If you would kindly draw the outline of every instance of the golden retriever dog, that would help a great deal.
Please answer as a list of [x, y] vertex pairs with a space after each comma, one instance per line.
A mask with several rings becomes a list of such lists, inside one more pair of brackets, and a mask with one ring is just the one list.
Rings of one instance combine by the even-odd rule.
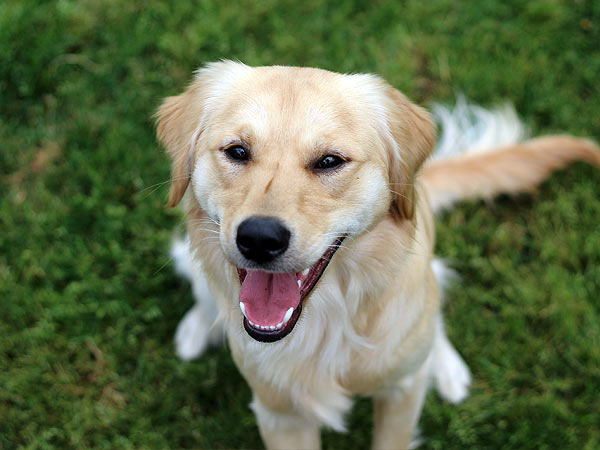
[[168, 206], [184, 203], [188, 236], [172, 248], [178, 270], [190, 277], [198, 303], [181, 322], [176, 338], [178, 351], [186, 360], [198, 354], [218, 333], [219, 327], [211, 325], [216, 317], [224, 330], [234, 361], [253, 391], [252, 405], [265, 446], [271, 449], [319, 449], [321, 426], [344, 430], [344, 415], [351, 408], [353, 395], [372, 396], [374, 403], [374, 449], [403, 449], [410, 445], [429, 382], [433, 381], [443, 398], [455, 403], [466, 397], [471, 373], [445, 335], [440, 308], [440, 286], [448, 270], [433, 257], [435, 232], [432, 205], [437, 209], [464, 198], [531, 190], [552, 171], [580, 158], [600, 166], [599, 149], [590, 141], [564, 136], [547, 137], [521, 142], [492, 152], [474, 153], [427, 161], [434, 148], [436, 132], [430, 115], [377, 76], [364, 74], [343, 75], [313, 68], [281, 67], [250, 67], [238, 62], [222, 61], [200, 69], [185, 93], [165, 99], [157, 114], [157, 134], [173, 162]]

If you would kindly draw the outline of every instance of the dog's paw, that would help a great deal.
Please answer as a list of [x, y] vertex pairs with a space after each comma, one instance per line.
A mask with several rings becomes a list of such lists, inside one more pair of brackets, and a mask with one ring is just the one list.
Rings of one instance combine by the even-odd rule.
[[203, 353], [210, 341], [211, 324], [207, 319], [200, 305], [197, 304], [189, 310], [179, 324], [176, 331], [175, 338], [175, 343], [177, 355], [184, 361], [188, 361], [198, 357]]
[[454, 404], [459, 403], [467, 397], [471, 380], [471, 375], [468, 367], [456, 350], [452, 346], [446, 339], [443, 345], [438, 351], [435, 358], [434, 375], [436, 387], [441, 397], [445, 400]]

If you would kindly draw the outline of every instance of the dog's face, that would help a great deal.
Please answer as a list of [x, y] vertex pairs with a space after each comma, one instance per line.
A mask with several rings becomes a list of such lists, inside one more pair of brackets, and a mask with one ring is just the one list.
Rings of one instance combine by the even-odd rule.
[[190, 184], [196, 202], [219, 227], [219, 239], [226, 258], [237, 267], [241, 285], [239, 300], [247, 332], [258, 341], [275, 341], [292, 331], [303, 304], [343, 239], [363, 234], [389, 213], [397, 220], [413, 220], [414, 194], [412, 187], [414, 175], [433, 146], [433, 128], [427, 114], [377, 77], [366, 75], [341, 75], [317, 69], [278, 67], [251, 68], [239, 63], [223, 62], [210, 65], [200, 71], [189, 89], [179, 96], [166, 99], [158, 113], [158, 135], [173, 159], [172, 183], [168, 204], [176, 206]]

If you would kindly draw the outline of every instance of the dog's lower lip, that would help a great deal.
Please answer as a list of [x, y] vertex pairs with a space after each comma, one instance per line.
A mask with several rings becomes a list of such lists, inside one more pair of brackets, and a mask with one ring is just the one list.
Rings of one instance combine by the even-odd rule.
[[[304, 301], [312, 291], [326, 269], [330, 261], [346, 236], [342, 236], [334, 241], [318, 261], [309, 268], [303, 271], [302, 275], [306, 277], [301, 287], [299, 304], [295, 307], [291, 317], [287, 323], [281, 329], [269, 330], [259, 329], [251, 325], [246, 317], [243, 318], [243, 326], [247, 333], [254, 339], [260, 342], [275, 342], [287, 336], [294, 328], [300, 316]], [[243, 283], [248, 270], [237, 267], [239, 282]]]
[[287, 324], [278, 330], [260, 330], [250, 325], [248, 319], [244, 317], [243, 322], [244, 328], [249, 335], [254, 339], [260, 342], [275, 342], [287, 336], [293, 329], [300, 315], [302, 308], [302, 300], [292, 314], [292, 315]]

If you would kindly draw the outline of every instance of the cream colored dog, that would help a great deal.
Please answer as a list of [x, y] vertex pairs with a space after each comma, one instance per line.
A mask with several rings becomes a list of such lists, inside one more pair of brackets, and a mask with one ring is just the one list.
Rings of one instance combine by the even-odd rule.
[[491, 153], [467, 155], [424, 163], [434, 148], [435, 129], [428, 113], [374, 75], [342, 75], [312, 68], [274, 67], [250, 67], [236, 62], [218, 62], [199, 70], [189, 88], [179, 96], [167, 98], [158, 111], [158, 136], [172, 159], [172, 180], [168, 204], [175, 207], [185, 197], [188, 239], [173, 248], [178, 266], [192, 281], [198, 303], [179, 326], [177, 342], [179, 353], [187, 359], [200, 353], [212, 332], [210, 326], [219, 311], [235, 362], [253, 390], [252, 408], [256, 414], [263, 439], [268, 448], [319, 448], [321, 425], [343, 431], [343, 416], [351, 408], [353, 394], [373, 396], [375, 416], [374, 448], [405, 449], [411, 440], [430, 378], [434, 380], [442, 396], [453, 403], [465, 398], [470, 380], [469, 370], [444, 334], [440, 309], [440, 291], [435, 277], [443, 278], [444, 268], [433, 259], [434, 220], [430, 203], [438, 208], [465, 197], [530, 190], [551, 171], [579, 158], [600, 164], [600, 157], [593, 143], [569, 137], [550, 137], [533, 140]]

